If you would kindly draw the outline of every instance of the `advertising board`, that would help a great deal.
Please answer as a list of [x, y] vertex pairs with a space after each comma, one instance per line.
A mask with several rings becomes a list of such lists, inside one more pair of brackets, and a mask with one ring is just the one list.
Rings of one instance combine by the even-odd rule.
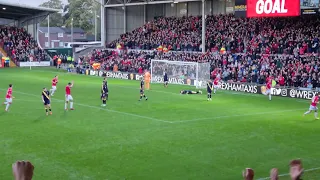
[[34, 67], [45, 67], [50, 66], [50, 61], [37, 61], [33, 62], [20, 62], [19, 65], [21, 67], [31, 67], [29, 66]]
[[[284, 88], [281, 87], [277, 88], [272, 88], [271, 91], [272, 96], [278, 96], [291, 98], [304, 99], [310, 99], [318, 93], [317, 91], [306, 89]], [[264, 94], [267, 88], [263, 85], [250, 84], [240, 83], [234, 83], [222, 82], [220, 85], [220, 89], [228, 91], [233, 91], [246, 93], [257, 94]], [[86, 70], [86, 75], [97, 76], [111, 78], [119, 79], [134, 80], [140, 80], [143, 76], [143, 75], [135, 73], [122, 72], [102, 71]], [[198, 81], [190, 79], [169, 78], [169, 84], [187, 85], [191, 85], [195, 86], [201, 84], [205, 84], [207, 81]], [[159, 83], [163, 83], [163, 78], [158, 76], [153, 78], [152, 82]]]

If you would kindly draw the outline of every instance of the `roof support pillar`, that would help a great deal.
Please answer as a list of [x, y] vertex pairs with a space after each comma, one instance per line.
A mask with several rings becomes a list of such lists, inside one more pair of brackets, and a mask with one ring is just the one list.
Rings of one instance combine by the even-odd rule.
[[123, 9], [124, 23], [124, 33], [123, 31], [124, 35], [127, 31], [127, 12], [126, 14], [127, 10], [126, 12], [126, 6], [122, 6], [124, 7], [121, 9]]
[[144, 23], [148, 22], [146, 21], [147, 11], [147, 5], [145, 3], [144, 8]]
[[206, 51], [206, 41], [205, 43], [206, 37], [206, 23], [205, 18], [206, 20], [205, 15], [205, 0], [202, 0], [202, 52], [205, 53]]
[[101, 22], [101, 46], [104, 47], [106, 46], [106, 22], [105, 17], [106, 19], [105, 9], [104, 4], [105, 6], [105, 0], [101, 0], [101, 5], [102, 3], [101, 10], [100, 20]]

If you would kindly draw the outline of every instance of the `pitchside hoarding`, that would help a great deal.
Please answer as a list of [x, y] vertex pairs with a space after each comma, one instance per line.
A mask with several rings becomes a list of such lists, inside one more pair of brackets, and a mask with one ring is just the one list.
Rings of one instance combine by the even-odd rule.
[[31, 67], [29, 66], [34, 67], [46, 67], [50, 66], [50, 61], [36, 61], [32, 62], [20, 62], [19, 65], [21, 67]]
[[[307, 89], [289, 88], [280, 87], [278, 88], [272, 88], [270, 93], [274, 96], [278, 96], [301, 99], [310, 99], [318, 93], [318, 91], [311, 90]], [[233, 91], [254, 94], [264, 94], [266, 91], [266, 87], [263, 85], [250, 84], [242, 83], [235, 83], [222, 82], [220, 85], [220, 89], [228, 91]], [[104, 71], [84, 70], [86, 75], [97, 76], [111, 78], [119, 79], [134, 80], [140, 80], [143, 76], [143, 75], [135, 73]], [[186, 85], [192, 85], [194, 86], [204, 84], [207, 82], [205, 81], [198, 81], [190, 79], [169, 78], [169, 84]], [[156, 83], [163, 83], [163, 78], [156, 76], [152, 81]]]
[[247, 17], [282, 17], [295, 16], [299, 16], [300, 14], [300, 0], [247, 0]]

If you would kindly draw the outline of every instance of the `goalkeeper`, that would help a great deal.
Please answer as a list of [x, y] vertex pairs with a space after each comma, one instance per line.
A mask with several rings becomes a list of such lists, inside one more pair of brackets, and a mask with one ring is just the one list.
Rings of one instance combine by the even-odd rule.
[[180, 94], [202, 94], [202, 91], [200, 90], [196, 91], [188, 90], [182, 90], [181, 89]]

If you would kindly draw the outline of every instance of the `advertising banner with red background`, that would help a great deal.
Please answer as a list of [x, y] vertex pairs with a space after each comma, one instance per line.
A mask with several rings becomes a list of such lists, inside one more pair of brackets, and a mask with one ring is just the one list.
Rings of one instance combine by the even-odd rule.
[[300, 0], [247, 0], [247, 17], [282, 17], [295, 16], [299, 16], [300, 14]]

